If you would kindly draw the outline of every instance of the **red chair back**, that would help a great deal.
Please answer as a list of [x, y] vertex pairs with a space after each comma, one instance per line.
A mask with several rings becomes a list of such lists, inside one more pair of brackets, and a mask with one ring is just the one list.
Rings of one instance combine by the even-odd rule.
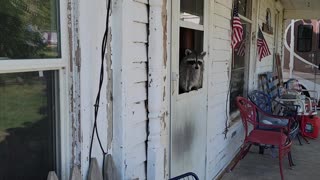
[[250, 124], [255, 128], [258, 126], [258, 123], [256, 119], [257, 111], [256, 112], [256, 107], [252, 102], [247, 99], [243, 97], [238, 96], [236, 99], [236, 102], [239, 109], [243, 125], [245, 129], [245, 134], [247, 137], [248, 133], [248, 128]]

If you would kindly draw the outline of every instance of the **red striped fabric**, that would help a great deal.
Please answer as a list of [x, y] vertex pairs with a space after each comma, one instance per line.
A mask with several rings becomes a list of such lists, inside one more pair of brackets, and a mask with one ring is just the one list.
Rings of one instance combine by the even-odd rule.
[[259, 61], [261, 61], [261, 59], [272, 54], [271, 53], [269, 50], [266, 40], [265, 40], [262, 32], [259, 26], [259, 29], [257, 41], [258, 53], [259, 57]]
[[242, 41], [243, 37], [243, 29], [238, 12], [238, 4], [235, 4], [234, 7], [233, 12], [232, 29], [232, 40], [231, 45], [233, 49]]

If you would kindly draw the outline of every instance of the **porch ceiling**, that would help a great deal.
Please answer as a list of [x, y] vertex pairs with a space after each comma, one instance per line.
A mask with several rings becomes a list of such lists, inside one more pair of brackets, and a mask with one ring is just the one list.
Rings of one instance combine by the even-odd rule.
[[320, 6], [320, 1], [318, 0], [280, 0], [284, 8], [285, 15], [284, 18], [287, 19], [320, 19], [320, 10], [319, 12]]

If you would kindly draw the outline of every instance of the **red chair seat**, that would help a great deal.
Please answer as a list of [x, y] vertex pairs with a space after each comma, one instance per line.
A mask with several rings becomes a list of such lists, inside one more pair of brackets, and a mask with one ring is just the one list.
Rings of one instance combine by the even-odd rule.
[[286, 143], [287, 137], [285, 134], [279, 132], [262, 130], [256, 129], [257, 130], [252, 130], [249, 134], [247, 138], [247, 141], [251, 142], [255, 142], [261, 144], [275, 145], [276, 146], [283, 145]]

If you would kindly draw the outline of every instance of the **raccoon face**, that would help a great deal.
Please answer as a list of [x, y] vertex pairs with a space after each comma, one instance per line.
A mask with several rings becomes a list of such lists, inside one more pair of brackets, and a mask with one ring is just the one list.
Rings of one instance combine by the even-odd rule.
[[186, 49], [185, 54], [185, 59], [188, 65], [192, 66], [192, 68], [197, 69], [199, 69], [202, 65], [203, 67], [203, 58], [206, 54], [206, 52], [203, 52], [199, 54], [194, 51], [190, 50], [191, 49]]

